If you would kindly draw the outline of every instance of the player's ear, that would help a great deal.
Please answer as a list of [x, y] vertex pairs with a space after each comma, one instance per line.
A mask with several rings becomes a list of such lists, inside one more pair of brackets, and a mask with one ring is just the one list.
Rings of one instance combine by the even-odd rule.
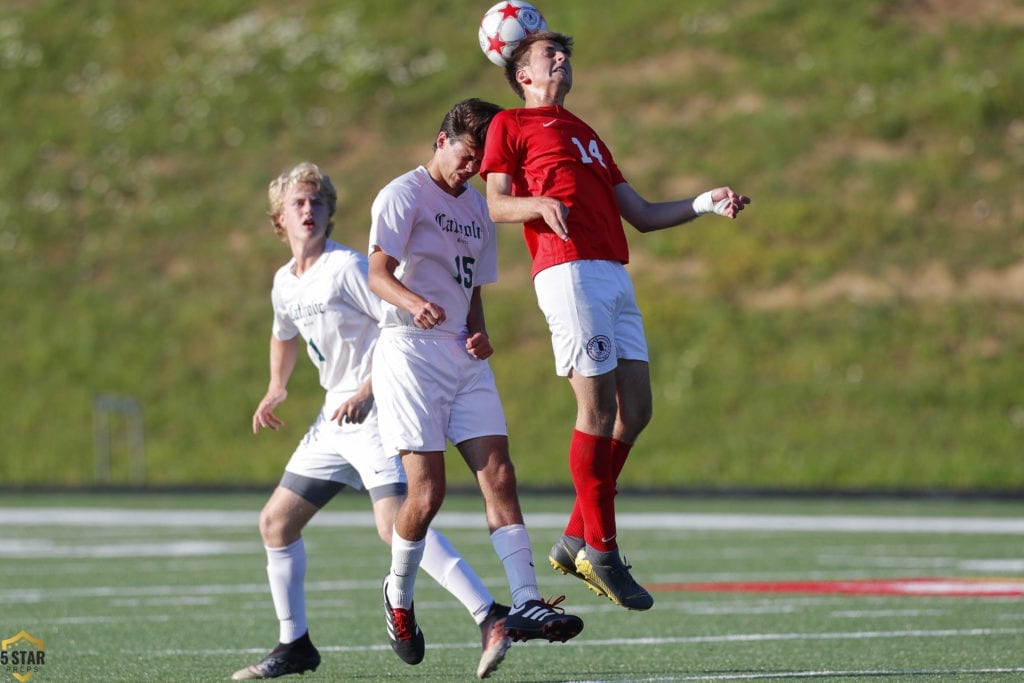
[[443, 131], [439, 131], [435, 140], [435, 148], [440, 149], [444, 147], [448, 139], [446, 132], [442, 130]]
[[526, 85], [530, 83], [531, 80], [525, 68], [520, 68], [516, 69], [515, 76], [516, 82], [522, 85]]

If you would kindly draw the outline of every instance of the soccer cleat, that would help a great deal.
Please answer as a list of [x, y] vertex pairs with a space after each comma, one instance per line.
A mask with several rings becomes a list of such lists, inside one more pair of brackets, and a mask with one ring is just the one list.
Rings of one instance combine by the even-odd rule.
[[520, 606], [511, 609], [505, 623], [505, 628], [513, 641], [525, 641], [538, 638], [546, 638], [549, 642], [558, 641], [564, 642], [579, 634], [583, 629], [584, 623], [579, 617], [565, 613], [558, 605], [563, 601], [565, 596], [561, 596], [550, 602], [542, 600], [530, 600]]
[[635, 581], [629, 572], [631, 566], [623, 563], [617, 549], [606, 552], [600, 552], [586, 546], [577, 553], [575, 564], [578, 574], [590, 589], [600, 595], [607, 597], [614, 603], [632, 610], [647, 610], [653, 606], [653, 597]]
[[253, 680], [274, 678], [291, 674], [301, 674], [307, 671], [315, 671], [321, 662], [320, 654], [310, 640], [307, 633], [294, 642], [287, 644], [280, 644], [271, 651], [266, 657], [257, 664], [248, 666], [232, 674], [232, 680]]
[[550, 563], [553, 568], [560, 571], [564, 574], [571, 574], [583, 580], [583, 576], [576, 569], [575, 557], [579, 551], [585, 544], [582, 538], [564, 535], [553, 545], [548, 558]]
[[506, 619], [510, 611], [508, 607], [495, 602], [491, 606], [485, 619], [480, 626], [482, 637], [482, 653], [476, 673], [477, 677], [481, 679], [487, 678], [498, 668], [511, 644], [511, 640], [506, 630]]
[[400, 608], [392, 608], [387, 595], [387, 576], [385, 576], [382, 585], [387, 632], [391, 646], [398, 657], [408, 664], [413, 665], [419, 664], [423, 660], [425, 652], [425, 639], [415, 620], [414, 610], [412, 606], [408, 609]]

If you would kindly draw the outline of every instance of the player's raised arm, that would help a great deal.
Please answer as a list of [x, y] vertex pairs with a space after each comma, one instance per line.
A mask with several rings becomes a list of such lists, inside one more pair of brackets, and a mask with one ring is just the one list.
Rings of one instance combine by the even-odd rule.
[[563, 240], [569, 239], [568, 228], [566, 220], [569, 210], [560, 200], [547, 196], [515, 197], [512, 193], [512, 177], [503, 173], [493, 172], [488, 175], [486, 182], [486, 194], [489, 212], [492, 220], [497, 223], [524, 223], [537, 219], [543, 219], [550, 229]]
[[690, 199], [662, 202], [649, 202], [641, 196], [627, 183], [619, 183], [613, 189], [622, 217], [642, 233], [650, 232], [676, 226], [690, 221], [706, 213], [712, 213], [729, 218], [735, 218], [742, 209], [750, 202], [750, 198], [736, 193], [730, 187], [719, 187]]

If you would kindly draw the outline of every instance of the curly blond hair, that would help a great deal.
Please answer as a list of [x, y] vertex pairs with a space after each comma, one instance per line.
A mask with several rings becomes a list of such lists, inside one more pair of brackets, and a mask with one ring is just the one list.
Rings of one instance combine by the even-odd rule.
[[275, 233], [282, 241], [287, 242], [287, 234], [285, 228], [279, 221], [279, 216], [284, 212], [284, 199], [289, 190], [298, 185], [308, 184], [314, 187], [319, 198], [327, 203], [329, 219], [326, 231], [327, 238], [331, 234], [334, 224], [332, 218], [335, 212], [337, 203], [337, 192], [329, 177], [321, 171], [316, 164], [309, 162], [301, 162], [288, 171], [284, 172], [270, 183], [268, 193], [270, 210], [268, 214], [271, 220]]

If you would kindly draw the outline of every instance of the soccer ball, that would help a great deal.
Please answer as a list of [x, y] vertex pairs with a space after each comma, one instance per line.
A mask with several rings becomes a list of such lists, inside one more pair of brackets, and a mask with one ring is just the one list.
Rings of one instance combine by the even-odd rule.
[[522, 0], [505, 0], [494, 5], [483, 15], [478, 33], [479, 44], [486, 57], [497, 66], [504, 67], [519, 42], [528, 35], [547, 29], [547, 24], [539, 10], [529, 3]]

